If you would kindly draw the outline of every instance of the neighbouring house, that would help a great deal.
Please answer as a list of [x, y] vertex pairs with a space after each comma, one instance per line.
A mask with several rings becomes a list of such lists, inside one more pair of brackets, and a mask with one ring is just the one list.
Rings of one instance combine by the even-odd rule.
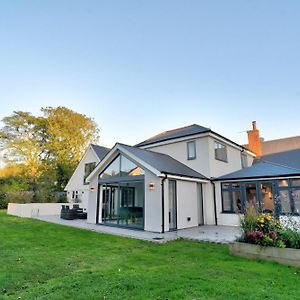
[[89, 189], [89, 185], [86, 179], [87, 177], [101, 160], [103, 159], [110, 149], [97, 145], [91, 144], [87, 149], [71, 177], [64, 190], [67, 192], [67, 198], [68, 202], [73, 203], [80, 203], [82, 208], [87, 209], [88, 205]]
[[[260, 210], [284, 215], [290, 213], [296, 215], [300, 213], [300, 149], [267, 155], [263, 155], [261, 140], [254, 121], [252, 130], [248, 131], [249, 149], [234, 142], [208, 128], [196, 124], [164, 132], [133, 146], [118, 143], [110, 150], [106, 149], [103, 156], [94, 161], [95, 157], [89, 154], [95, 145], [89, 147], [67, 186], [69, 200], [74, 202], [73, 191], [80, 190], [84, 191], [85, 198], [83, 202], [87, 207], [89, 223], [117, 226], [156, 232], [162, 232], [204, 225], [239, 225], [240, 217], [248, 203], [255, 203]], [[86, 169], [84, 166], [92, 162], [95, 163]]]

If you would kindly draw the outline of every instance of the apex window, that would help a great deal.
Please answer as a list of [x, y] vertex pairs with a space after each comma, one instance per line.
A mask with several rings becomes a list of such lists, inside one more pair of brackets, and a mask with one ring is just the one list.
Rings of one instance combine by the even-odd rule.
[[91, 173], [94, 169], [96, 165], [96, 162], [91, 162], [93, 163], [86, 163], [84, 167], [84, 184], [86, 184], [86, 179]]
[[228, 162], [227, 155], [227, 149], [225, 145], [219, 142], [217, 142], [215, 141], [214, 145], [215, 155], [215, 159], [218, 160], [225, 162]]
[[196, 159], [196, 145], [195, 141], [190, 141], [188, 142], [187, 143], [187, 159], [190, 160]]

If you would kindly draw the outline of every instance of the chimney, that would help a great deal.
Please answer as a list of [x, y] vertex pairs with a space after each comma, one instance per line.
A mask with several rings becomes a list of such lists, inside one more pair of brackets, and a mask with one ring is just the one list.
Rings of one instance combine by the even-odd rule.
[[253, 121], [252, 124], [252, 130], [247, 131], [248, 137], [248, 149], [253, 152], [259, 157], [262, 156], [262, 151], [260, 135], [256, 125], [256, 121]]

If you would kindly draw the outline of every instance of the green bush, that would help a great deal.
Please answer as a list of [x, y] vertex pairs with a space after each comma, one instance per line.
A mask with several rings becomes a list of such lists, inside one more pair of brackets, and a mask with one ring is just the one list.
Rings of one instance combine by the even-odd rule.
[[285, 243], [286, 247], [291, 248], [300, 249], [300, 232], [296, 231], [292, 229], [285, 229], [280, 232], [280, 236], [281, 236], [283, 242]]
[[6, 196], [6, 193], [5, 193], [1, 191], [0, 192], [0, 209], [6, 209], [8, 204]]

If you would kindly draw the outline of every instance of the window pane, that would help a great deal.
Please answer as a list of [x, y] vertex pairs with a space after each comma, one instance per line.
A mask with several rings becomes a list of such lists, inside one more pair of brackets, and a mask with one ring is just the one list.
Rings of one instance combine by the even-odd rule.
[[256, 188], [256, 184], [245, 184], [246, 196], [246, 210], [249, 207], [256, 207], [257, 209], [257, 197]]
[[300, 186], [300, 179], [295, 179], [293, 180], [292, 181], [292, 186]]
[[281, 205], [281, 213], [286, 214], [290, 214], [292, 212], [291, 209], [291, 205], [290, 201], [289, 190], [280, 190], [279, 193], [279, 197]]
[[84, 171], [84, 183], [86, 179], [91, 173], [94, 169], [96, 165], [96, 162], [91, 162], [93, 163], [89, 163], [85, 164]]
[[241, 212], [242, 207], [241, 200], [241, 195], [240, 191], [234, 191], [232, 192], [233, 204], [233, 211], [237, 213]]
[[216, 142], [215, 143], [215, 158], [219, 160], [226, 161], [227, 161], [227, 151], [226, 146], [220, 143]]
[[288, 180], [278, 180], [278, 186], [282, 187], [286, 187], [290, 184], [288, 184]]
[[104, 171], [100, 176], [100, 178], [108, 178], [112, 177], [119, 176], [120, 170], [120, 156], [118, 156]]
[[300, 190], [293, 190], [292, 194], [294, 202], [294, 213], [300, 214]]
[[232, 188], [240, 188], [240, 184], [238, 183], [232, 183]]
[[273, 188], [272, 183], [263, 183], [260, 185], [262, 198], [263, 206], [263, 211], [265, 211], [269, 213], [273, 213], [274, 211], [274, 205]]
[[223, 198], [223, 211], [228, 212], [232, 212], [232, 209], [231, 196], [230, 197], [231, 192], [229, 191], [224, 191], [222, 192]]
[[196, 146], [195, 141], [192, 141], [187, 143], [188, 155], [188, 159], [195, 159], [196, 157]]
[[144, 175], [144, 170], [143, 170], [134, 163], [125, 157], [126, 156], [121, 155], [121, 176], [137, 176]]
[[226, 189], [231, 188], [231, 184], [229, 183], [223, 183], [222, 185], [222, 189]]
[[246, 155], [242, 153], [241, 156], [241, 162], [242, 168], [244, 168], [248, 167], [248, 164], [247, 155]]

